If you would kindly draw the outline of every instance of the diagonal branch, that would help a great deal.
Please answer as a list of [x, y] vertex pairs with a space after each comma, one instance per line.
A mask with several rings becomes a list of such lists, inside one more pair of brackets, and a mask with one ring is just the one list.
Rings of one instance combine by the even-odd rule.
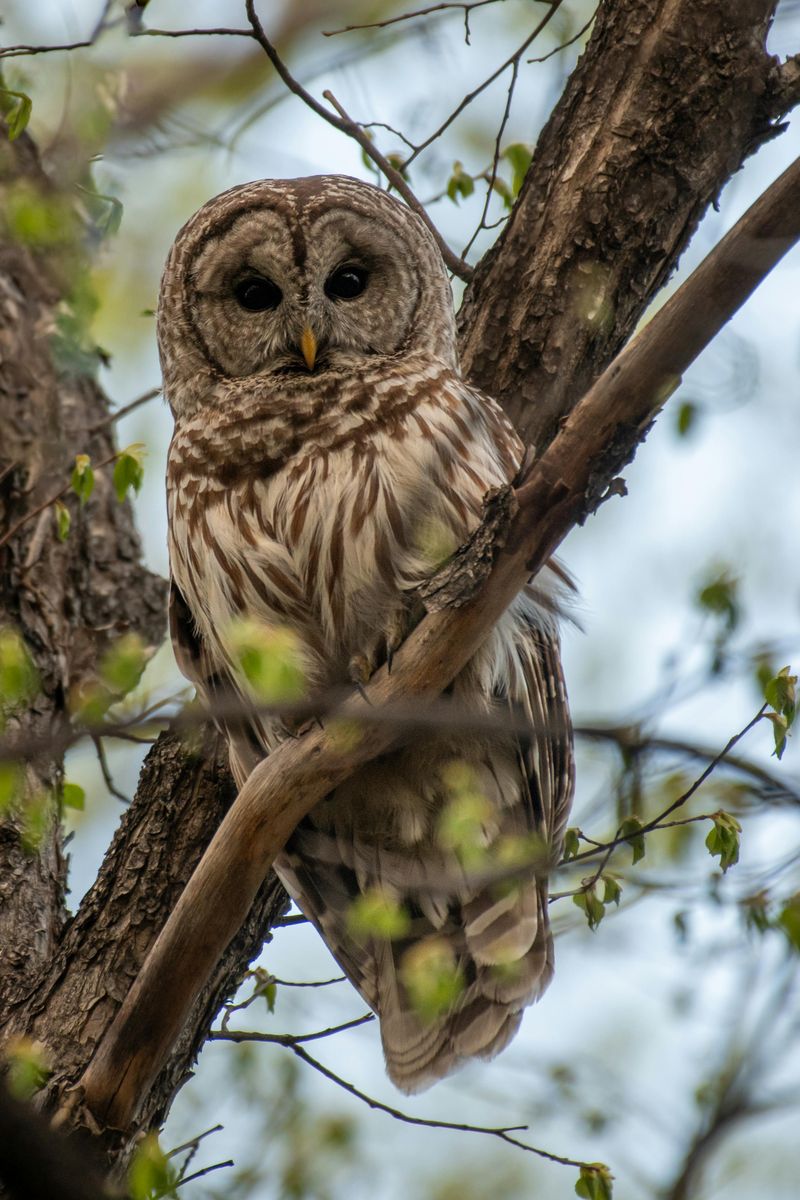
[[[800, 236], [800, 163], [798, 159], [760, 198], [637, 337], [604, 372], [575, 409], [515, 494], [516, 513], [484, 587], [462, 607], [430, 614], [411, 635], [395, 658], [391, 675], [383, 667], [369, 683], [364, 697], [354, 696], [344, 711], [355, 722], [367, 706], [415, 696], [422, 700], [437, 696], [469, 659], [524, 583], [549, 557], [574, 524], [581, 522], [609, 495], [609, 484], [633, 454], [688, 366]], [[181, 1030], [196, 996], [244, 917], [272, 861], [299, 822], [316, 803], [363, 764], [387, 749], [394, 737], [390, 727], [372, 727], [369, 738], [343, 739], [334, 729], [316, 730], [285, 744], [254, 769], [194, 873], [82, 1080], [85, 1104], [96, 1117], [111, 1125], [126, 1128]]]

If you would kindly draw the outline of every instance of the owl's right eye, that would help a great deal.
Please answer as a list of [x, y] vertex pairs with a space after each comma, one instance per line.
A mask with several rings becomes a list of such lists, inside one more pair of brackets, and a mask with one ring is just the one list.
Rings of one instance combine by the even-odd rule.
[[248, 311], [257, 312], [269, 310], [277, 308], [282, 299], [282, 293], [279, 287], [269, 279], [256, 275], [251, 275], [243, 278], [234, 285], [233, 292], [235, 299], [240, 306]]

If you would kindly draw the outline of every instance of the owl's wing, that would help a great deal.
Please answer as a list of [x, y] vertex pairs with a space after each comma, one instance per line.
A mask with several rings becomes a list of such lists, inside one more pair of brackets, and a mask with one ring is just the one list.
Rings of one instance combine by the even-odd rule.
[[239, 788], [264, 753], [255, 730], [249, 730], [240, 717], [234, 722], [225, 720], [225, 711], [237, 714], [244, 702], [227, 677], [215, 669], [188, 605], [175, 580], [171, 578], [168, 604], [169, 628], [175, 658], [181, 672], [195, 687], [212, 714], [216, 726], [227, 742], [232, 770]]
[[522, 707], [530, 729], [530, 736], [519, 740], [519, 750], [530, 799], [531, 827], [542, 834], [550, 849], [551, 861], [555, 865], [560, 858], [561, 846], [571, 807], [575, 778], [572, 728], [557, 633], [531, 623], [526, 636], [518, 640], [517, 646], [522, 674], [522, 685], [508, 698]]

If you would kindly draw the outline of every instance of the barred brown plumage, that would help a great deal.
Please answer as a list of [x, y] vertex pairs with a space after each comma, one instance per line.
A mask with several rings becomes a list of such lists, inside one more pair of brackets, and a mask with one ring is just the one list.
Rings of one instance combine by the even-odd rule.
[[[422, 613], [412, 591], [479, 523], [484, 494], [514, 478], [523, 449], [499, 406], [464, 382], [459, 372], [449, 283], [437, 247], [421, 220], [385, 192], [343, 176], [244, 184], [207, 203], [178, 234], [165, 270], [159, 307], [159, 338], [165, 389], [176, 420], [167, 469], [173, 638], [181, 668], [209, 697], [224, 689], [247, 694], [231, 628], [237, 616], [289, 627], [298, 638], [309, 688], [362, 680], [392, 653]], [[454, 703], [473, 713], [518, 707], [530, 721], [530, 738], [429, 731], [369, 764], [326, 798], [296, 830], [275, 866], [285, 885], [379, 1019], [389, 1075], [408, 1092], [427, 1086], [469, 1056], [490, 1057], [508, 1043], [525, 1008], [543, 992], [552, 976], [553, 954], [547, 914], [547, 874], [559, 853], [573, 788], [572, 744], [556, 626], [565, 573], [554, 565], [525, 587], [450, 689]], [[253, 716], [248, 734], [229, 734], [231, 765], [240, 787], [258, 757], [270, 752], [288, 732], [279, 720]], [[393, 939], [352, 918], [362, 897], [387, 899], [402, 918]], [[480, 846], [458, 844], [445, 824], [461, 794]], [[489, 871], [521, 850], [531, 853], [528, 869], [500, 880]], [[426, 973], [448, 984], [432, 1005], [424, 986]], [[346, 288], [340, 296], [331, 281], [345, 267]]]

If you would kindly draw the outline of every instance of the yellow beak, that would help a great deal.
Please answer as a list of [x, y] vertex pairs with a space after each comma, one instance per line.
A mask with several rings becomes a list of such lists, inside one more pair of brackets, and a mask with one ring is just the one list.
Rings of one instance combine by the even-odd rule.
[[300, 347], [306, 364], [309, 370], [313, 370], [316, 358], [317, 350], [317, 340], [314, 333], [307, 324], [303, 330], [300, 339]]

